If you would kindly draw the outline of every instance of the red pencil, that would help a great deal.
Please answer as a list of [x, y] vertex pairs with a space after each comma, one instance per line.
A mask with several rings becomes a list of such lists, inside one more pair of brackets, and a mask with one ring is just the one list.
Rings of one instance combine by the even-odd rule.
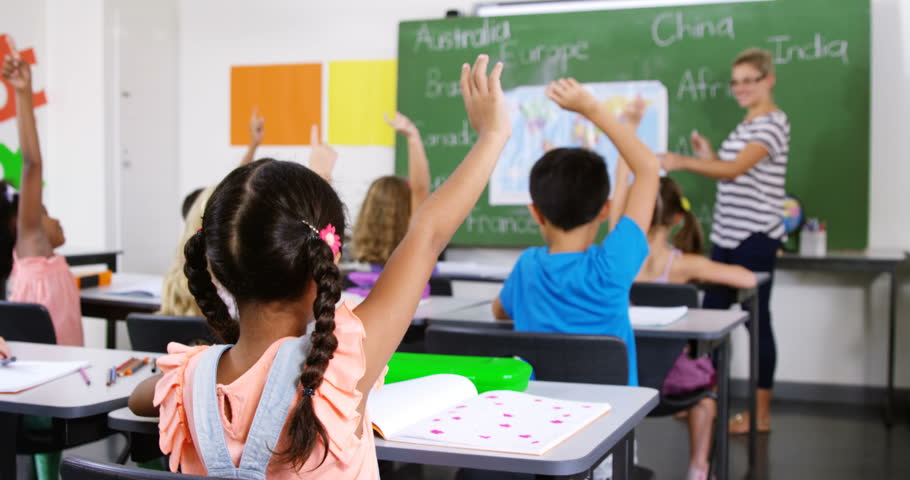
[[136, 357], [130, 357], [130, 358], [115, 369], [118, 372], [130, 363], [137, 359], [134, 358]]

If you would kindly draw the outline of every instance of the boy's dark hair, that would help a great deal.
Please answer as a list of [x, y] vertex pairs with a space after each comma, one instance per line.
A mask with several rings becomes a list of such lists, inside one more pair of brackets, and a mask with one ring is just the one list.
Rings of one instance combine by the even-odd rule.
[[0, 288], [2, 288], [4, 282], [9, 276], [11, 272], [13, 264], [13, 250], [16, 240], [16, 222], [18, 211], [19, 193], [13, 193], [8, 196], [7, 192], [12, 192], [7, 181], [0, 180]]
[[530, 193], [532, 201], [543, 216], [551, 223], [563, 230], [568, 231], [595, 219], [609, 197], [610, 187], [609, 177], [604, 159], [596, 153], [582, 148], [557, 148], [546, 153], [535, 163], [530, 174]]
[[[234, 170], [217, 186], [210, 198], [203, 216], [202, 229], [188, 240], [185, 247], [186, 264], [184, 269], [189, 287], [209, 325], [223, 342], [236, 343], [240, 326], [230, 316], [212, 281], [208, 267], [218, 280], [236, 299], [238, 304], [296, 300], [302, 297], [309, 282], [315, 280], [317, 293], [313, 306], [315, 329], [311, 336], [312, 348], [301, 368], [299, 380], [301, 388], [316, 390], [322, 383], [325, 370], [337, 346], [334, 317], [341, 290], [341, 278], [331, 249], [307, 224], [321, 230], [331, 223], [340, 239], [344, 238], [345, 216], [343, 204], [331, 186], [315, 173], [300, 164], [269, 159], [262, 159]], [[326, 430], [314, 412], [312, 396], [302, 395], [293, 410], [287, 430], [290, 440], [288, 449], [280, 454], [297, 469], [303, 465], [321, 439], [324, 446], [329, 445]]]
[[185, 220], [189, 212], [196, 200], [205, 188], [198, 188], [186, 196], [183, 201], [181, 210], [182, 214], [182, 218]]

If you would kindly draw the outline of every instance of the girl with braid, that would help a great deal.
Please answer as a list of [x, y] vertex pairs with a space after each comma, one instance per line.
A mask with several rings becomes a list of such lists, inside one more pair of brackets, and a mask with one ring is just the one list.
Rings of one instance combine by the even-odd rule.
[[[367, 399], [371, 391], [382, 383], [385, 367], [411, 322], [438, 256], [478, 199], [512, 130], [500, 83], [501, 62], [487, 75], [488, 57], [482, 54], [472, 66], [462, 66], [461, 87], [468, 118], [479, 138], [458, 169], [416, 211], [409, 230], [388, 261], [375, 287], [361, 304], [338, 303], [342, 284], [337, 264], [345, 225], [344, 206], [329, 184], [312, 171], [296, 163], [264, 159], [236, 169], [215, 188], [204, 213], [202, 228], [186, 243], [186, 272], [190, 288], [209, 324], [226, 345], [191, 347], [171, 343], [168, 355], [158, 361], [163, 373], [140, 384], [130, 398], [129, 407], [138, 415], [159, 416], [160, 448], [170, 456], [170, 469], [192, 474], [236, 478], [297, 479], [379, 479]], [[232, 320], [213, 283], [213, 276], [238, 301], [239, 321]]]

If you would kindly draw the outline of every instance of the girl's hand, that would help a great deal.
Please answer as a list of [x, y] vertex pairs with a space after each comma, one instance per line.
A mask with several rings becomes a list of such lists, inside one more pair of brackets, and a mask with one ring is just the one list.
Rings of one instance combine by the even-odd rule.
[[697, 131], [693, 131], [690, 138], [693, 152], [698, 158], [707, 159], [712, 159], [714, 156], [714, 151], [708, 139], [701, 135]]
[[338, 155], [336, 151], [330, 146], [321, 142], [319, 134], [319, 129], [317, 125], [313, 125], [311, 129], [311, 150], [309, 160], [309, 168], [321, 176], [322, 178], [331, 183], [331, 177]]
[[506, 137], [511, 136], [511, 123], [500, 81], [503, 65], [501, 61], [495, 65], [491, 73], [487, 77], [487, 67], [490, 58], [486, 55], [479, 55], [474, 65], [470, 67], [467, 63], [463, 64], [460, 82], [460, 86], [469, 121], [473, 129], [479, 136], [492, 135], [500, 135]]
[[2, 337], [0, 337], [0, 359], [3, 359], [11, 357], [11, 353], [10, 349], [8, 345]]
[[252, 145], [259, 146], [263, 140], [264, 136], [264, 117], [260, 116], [258, 111], [258, 107], [254, 107], [252, 115], [250, 120], [249, 127]]
[[411, 138], [419, 135], [418, 129], [408, 117], [399, 112], [396, 112], [394, 117], [390, 119], [384, 112], [383, 116], [387, 124], [394, 129], [397, 133], [401, 134], [407, 138]]
[[646, 108], [646, 104], [643, 98], [639, 94], [634, 100], [626, 104], [620, 117], [625, 120], [630, 124], [636, 127], [640, 124]]
[[30, 68], [27, 62], [22, 59], [11, 37], [7, 36], [7, 42], [12, 54], [5, 57], [2, 68], [2, 77], [18, 92], [31, 92], [31, 79]]
[[597, 100], [579, 83], [573, 78], [564, 78], [550, 83], [546, 90], [546, 95], [552, 100], [558, 104], [561, 108], [579, 113], [587, 117], [598, 105]]
[[684, 165], [685, 157], [672, 152], [668, 152], [663, 154], [659, 154], [658, 157], [661, 163], [661, 167], [668, 172], [682, 170], [685, 168]]

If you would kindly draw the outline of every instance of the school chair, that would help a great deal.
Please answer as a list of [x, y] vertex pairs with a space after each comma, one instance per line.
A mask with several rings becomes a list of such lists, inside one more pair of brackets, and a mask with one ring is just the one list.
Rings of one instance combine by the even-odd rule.
[[217, 477], [208, 477], [134, 468], [103, 462], [92, 461], [74, 457], [65, 457], [61, 464], [61, 476], [63, 480], [191, 480], [214, 479]]
[[218, 342], [203, 318], [193, 317], [171, 316], [141, 313], [130, 313], [126, 319], [129, 338], [133, 350], [141, 351], [166, 353], [168, 343], [177, 342], [186, 345], [210, 345]]
[[[54, 469], [58, 454], [65, 449], [72, 448], [99, 440], [108, 436], [112, 433], [107, 427], [106, 413], [87, 418], [65, 419], [28, 415], [15, 417], [16, 453], [26, 455], [46, 454], [43, 458], [40, 468]], [[56, 344], [56, 338], [52, 321], [48, 312], [44, 306], [37, 304], [20, 303], [1, 301], [0, 306], [0, 334], [5, 340], [49, 344]]]
[[695, 285], [687, 284], [676, 284], [637, 282], [632, 285], [630, 296], [631, 305], [661, 307], [667, 307], [686, 306], [690, 308], [698, 308], [700, 304], [699, 301], [699, 291]]
[[0, 301], [0, 337], [4, 337], [8, 341], [18, 341], [48, 344], [56, 344], [56, 338], [52, 321], [48, 312], [44, 306], [39, 304], [21, 303], [4, 301]]
[[628, 361], [625, 343], [616, 336], [579, 335], [552, 333], [524, 332], [503, 329], [477, 328], [431, 324], [426, 331], [427, 353], [498, 357], [518, 357], [532, 365], [536, 380], [619, 385], [625, 385], [628, 381]]

